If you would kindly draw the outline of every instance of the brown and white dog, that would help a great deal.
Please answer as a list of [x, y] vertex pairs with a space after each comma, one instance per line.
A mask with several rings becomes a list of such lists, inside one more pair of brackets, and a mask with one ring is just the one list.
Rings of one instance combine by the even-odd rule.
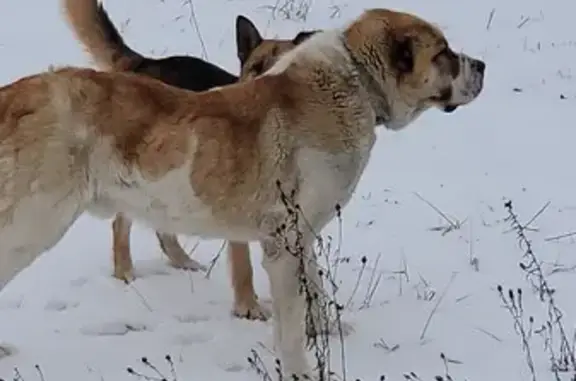
[[[189, 90], [201, 91], [238, 82], [238, 77], [213, 64], [193, 56], [172, 56], [160, 58], [152, 58], [146, 57], [130, 48], [113, 23], [103, 5], [96, 0], [62, 0], [62, 6], [65, 17], [73, 32], [97, 66], [104, 70], [133, 72], [153, 77], [171, 85]], [[292, 39], [265, 39], [249, 19], [241, 15], [236, 18], [236, 37], [237, 53], [241, 68], [241, 80], [259, 75], [271, 67], [278, 57], [303, 41], [317, 31], [301, 31]], [[258, 299], [253, 286], [253, 274], [248, 243], [231, 241], [228, 245], [227, 249], [234, 295], [233, 316], [250, 319], [267, 320], [271, 313], [258, 303]], [[130, 248], [131, 220], [122, 213], [118, 213], [112, 223], [114, 276], [127, 283], [135, 279]], [[205, 267], [189, 257], [178, 241], [177, 236], [166, 232], [155, 232], [161, 248], [173, 267], [199, 271]]]
[[[263, 265], [271, 283], [275, 343], [284, 373], [304, 378], [311, 374], [305, 348], [305, 298], [300, 291], [301, 260], [290, 252], [290, 245], [298, 238], [304, 254], [311, 253], [314, 236], [336, 215], [336, 205], [343, 207], [349, 202], [367, 164], [376, 138], [375, 127], [380, 124], [396, 131], [404, 128], [430, 107], [450, 112], [473, 101], [483, 89], [485, 63], [451, 50], [441, 30], [412, 14], [371, 8], [342, 29], [319, 32], [281, 57], [266, 73], [251, 80], [199, 93], [180, 89], [141, 75], [67, 67], [26, 77], [0, 89], [0, 285], [4, 285], [42, 253], [55, 245], [83, 211], [109, 218], [120, 212], [159, 231], [244, 242], [258, 240], [264, 251]], [[292, 230], [280, 235], [291, 217], [286, 207], [283, 192], [291, 194], [305, 218], [298, 219], [297, 234]], [[313, 282], [319, 275], [312, 265], [304, 269]]]

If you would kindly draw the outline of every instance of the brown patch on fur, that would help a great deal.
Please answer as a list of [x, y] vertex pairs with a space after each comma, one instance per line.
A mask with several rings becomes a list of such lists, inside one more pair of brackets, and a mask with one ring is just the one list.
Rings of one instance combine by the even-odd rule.
[[[102, 135], [113, 137], [116, 150], [127, 164], [143, 169], [143, 174], [150, 179], [154, 179], [173, 169], [180, 167], [186, 159], [187, 145], [184, 131], [173, 128], [179, 125], [182, 112], [182, 99], [168, 86], [161, 82], [128, 72], [118, 73], [116, 77], [111, 77], [94, 70], [84, 70], [64, 69], [57, 72], [69, 76], [69, 85], [89, 84], [80, 90], [70, 86], [71, 109], [79, 110], [87, 99], [97, 99], [94, 114], [89, 115], [86, 122], [90, 125], [98, 125]], [[118, 130], [117, 123], [112, 116], [122, 110], [130, 110], [132, 117], [123, 122], [122, 128]], [[163, 129], [153, 128], [161, 124]]]
[[[190, 177], [199, 198], [210, 204], [218, 203], [214, 213], [219, 214], [218, 210], [229, 210], [248, 194], [256, 192], [265, 167], [255, 164], [262, 161], [266, 154], [259, 149], [259, 142], [262, 137], [260, 127], [266, 124], [271, 109], [280, 108], [291, 104], [286, 96], [279, 97], [273, 89], [289, 84], [284, 77], [268, 76], [244, 83], [228, 86], [226, 91], [190, 92], [177, 89], [154, 79], [126, 72], [110, 74], [89, 69], [63, 68], [52, 73], [42, 74], [33, 79], [45, 82], [44, 90], [53, 89], [56, 98], [67, 97], [70, 103], [70, 113], [74, 120], [78, 115], [78, 123], [95, 127], [90, 132], [110, 140], [113, 150], [124, 165], [139, 169], [146, 178], [153, 181], [182, 166], [191, 158], [194, 164]], [[237, 208], [238, 219], [242, 213], [241, 209], [251, 208], [248, 203]], [[23, 81], [25, 92], [31, 85]], [[122, 115], [131, 115], [126, 119], [117, 119]]]
[[[271, 109], [282, 107], [281, 99], [275, 95], [273, 84], [281, 85], [277, 77], [259, 77], [255, 81], [242, 84], [229, 86], [226, 92], [211, 92], [203, 96], [205, 104], [199, 107], [213, 110], [208, 117], [204, 117], [196, 121], [194, 129], [198, 140], [198, 144], [193, 160], [195, 164], [191, 174], [191, 182], [198, 197], [211, 205], [214, 204], [213, 213], [217, 215], [233, 213], [238, 220], [245, 219], [244, 215], [260, 201], [257, 197], [251, 201], [245, 196], [258, 194], [263, 179], [270, 175], [268, 166], [260, 164], [268, 153], [262, 151], [260, 142], [267, 137], [262, 136], [261, 126], [266, 124], [273, 125], [275, 121], [268, 121]], [[248, 103], [252, 107], [245, 107]]]

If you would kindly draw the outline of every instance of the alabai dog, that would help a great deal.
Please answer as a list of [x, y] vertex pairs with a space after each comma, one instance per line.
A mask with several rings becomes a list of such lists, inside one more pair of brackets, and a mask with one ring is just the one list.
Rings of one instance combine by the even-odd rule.
[[[36, 258], [56, 244], [84, 211], [107, 219], [119, 213], [163, 232], [242, 242], [258, 241], [263, 249], [263, 263], [271, 285], [275, 346], [286, 376], [312, 377], [306, 354], [305, 299], [300, 286], [302, 261], [312, 285], [319, 276], [315, 262], [308, 260], [316, 233], [334, 218], [337, 204], [343, 209], [350, 200], [368, 162], [379, 124], [396, 131], [406, 127], [427, 109], [436, 108], [448, 113], [475, 100], [483, 88], [485, 62], [453, 51], [439, 28], [412, 14], [383, 9], [369, 9], [343, 28], [318, 32], [284, 55], [265, 73], [247, 81], [198, 93], [173, 87], [155, 79], [129, 72], [102, 72], [85, 68], [65, 67], [22, 78], [0, 89], [0, 284], [4, 285]], [[298, 208], [297, 226], [290, 228], [294, 210], [286, 207], [286, 194]], [[291, 252], [295, 240], [304, 259]]]

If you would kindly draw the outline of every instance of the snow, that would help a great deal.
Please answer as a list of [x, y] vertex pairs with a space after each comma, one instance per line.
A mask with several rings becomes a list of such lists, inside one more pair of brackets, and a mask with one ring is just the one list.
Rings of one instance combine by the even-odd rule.
[[[573, 333], [576, 308], [571, 295], [576, 286], [573, 238], [546, 239], [576, 230], [575, 180], [570, 174], [574, 157], [576, 85], [571, 71], [576, 70], [576, 41], [569, 33], [576, 4], [568, 0], [485, 0], [481, 2], [396, 0], [313, 0], [305, 20], [284, 20], [270, 15], [276, 0], [147, 1], [127, 0], [104, 3], [133, 49], [156, 56], [181, 53], [203, 55], [203, 45], [210, 60], [238, 73], [233, 24], [238, 13], [248, 16], [268, 36], [290, 37], [300, 30], [340, 26], [368, 7], [389, 7], [413, 12], [441, 26], [454, 48], [487, 61], [485, 89], [477, 101], [449, 115], [431, 110], [406, 130], [397, 133], [381, 130], [368, 168], [351, 203], [344, 211], [340, 235], [337, 220], [326, 229], [350, 260], [338, 266], [339, 301], [351, 301], [343, 316], [356, 330], [344, 340], [347, 379], [378, 380], [383, 373], [390, 380], [405, 380], [412, 371], [425, 381], [446, 372], [440, 354], [445, 353], [453, 380], [491, 380], [524, 381], [532, 379], [512, 318], [498, 297], [497, 286], [523, 290], [525, 316], [535, 316], [535, 327], [545, 322], [545, 311], [518, 265], [523, 253], [508, 221], [504, 201], [510, 199], [523, 224], [549, 203], [526, 232], [548, 274], [553, 265], [564, 270], [548, 275], [570, 339]], [[139, 378], [126, 372], [127, 366], [155, 377], [155, 371], [140, 361], [145, 357], [171, 379], [170, 365], [163, 358], [170, 354], [179, 380], [261, 380], [245, 360], [255, 348], [269, 368], [273, 368], [271, 322], [252, 322], [231, 317], [232, 296], [225, 255], [217, 262], [210, 276], [169, 268], [151, 231], [135, 226], [132, 232], [132, 248], [138, 279], [128, 287], [111, 277], [111, 222], [82, 216], [58, 245], [15, 278], [0, 294], [0, 339], [15, 345], [17, 352], [0, 360], [0, 378], [16, 380], [15, 367], [25, 381], [128, 380]], [[57, 0], [20, 0], [0, 2], [0, 83], [6, 83], [56, 64], [90, 65], [60, 15]], [[537, 380], [554, 380], [541, 338], [535, 333], [530, 340]], [[198, 243], [193, 257], [206, 265], [219, 252], [222, 242], [180, 238], [190, 248]], [[253, 245], [256, 290], [264, 301], [269, 297], [267, 277], [259, 263], [260, 251]], [[334, 371], [340, 372], [341, 357], [337, 341], [332, 354]], [[449, 216], [456, 228], [445, 233], [447, 222], [429, 203]], [[366, 268], [362, 271], [361, 257], [367, 256]], [[193, 23], [196, 18], [202, 42]], [[369, 303], [362, 303], [373, 290]]]

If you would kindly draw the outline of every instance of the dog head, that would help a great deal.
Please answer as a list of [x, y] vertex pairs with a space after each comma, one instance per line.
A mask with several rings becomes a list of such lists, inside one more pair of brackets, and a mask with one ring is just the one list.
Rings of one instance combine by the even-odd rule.
[[461, 53], [454, 52], [450, 47], [443, 33], [430, 23], [411, 14], [382, 9], [373, 9], [367, 11], [350, 25], [344, 33], [345, 43], [352, 56], [367, 79], [370, 94], [379, 118], [389, 129], [402, 129], [429, 107], [436, 107], [446, 112], [452, 112], [460, 106], [470, 103], [479, 95], [483, 87], [485, 66], [484, 62]]
[[266, 71], [277, 61], [278, 57], [294, 48], [318, 31], [317, 30], [305, 31], [301, 31], [292, 39], [264, 39], [253, 23], [246, 17], [239, 15], [236, 20], [236, 31], [237, 53], [241, 66], [240, 81], [260, 75]]

